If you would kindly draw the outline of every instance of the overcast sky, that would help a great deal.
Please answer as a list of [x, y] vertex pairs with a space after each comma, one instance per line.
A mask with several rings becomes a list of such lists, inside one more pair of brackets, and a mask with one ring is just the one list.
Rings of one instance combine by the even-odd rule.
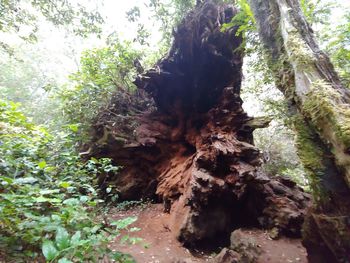
[[[55, 72], [64, 83], [67, 74], [76, 71], [78, 68], [79, 55], [82, 50], [97, 47], [102, 47], [104, 44], [104, 39], [97, 39], [95, 36], [88, 39], [81, 39], [72, 35], [68, 35], [64, 30], [59, 30], [46, 22], [42, 22], [39, 33], [40, 38], [38, 43], [29, 48], [42, 50], [42, 52], [47, 53], [47, 61], [41, 66], [48, 71]], [[153, 19], [149, 10], [145, 5], [149, 0], [105, 0], [101, 1], [91, 0], [77, 0], [81, 3], [90, 7], [97, 8], [105, 19], [106, 22], [103, 27], [105, 36], [113, 32], [118, 32], [120, 38], [132, 40], [135, 36], [137, 23], [130, 23], [126, 17], [126, 12], [136, 5], [141, 8], [141, 14], [140, 23], [144, 24], [147, 29], [151, 31], [152, 35], [151, 40], [151, 47], [155, 45], [161, 36], [158, 23]], [[350, 0], [338, 0], [340, 8], [334, 12], [333, 17], [335, 25], [344, 11], [344, 7], [350, 7]], [[15, 37], [12, 41], [16, 42]]]

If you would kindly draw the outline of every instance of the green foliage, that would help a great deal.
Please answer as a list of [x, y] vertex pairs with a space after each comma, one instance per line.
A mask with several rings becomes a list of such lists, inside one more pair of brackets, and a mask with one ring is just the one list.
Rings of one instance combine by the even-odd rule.
[[[302, 125], [297, 123], [286, 114], [289, 110], [287, 104], [281, 96], [274, 96], [270, 88], [276, 78], [280, 80], [275, 82], [277, 87], [282, 83], [284, 86], [293, 85], [294, 79], [288, 78], [290, 70], [286, 64], [283, 58], [268, 65], [262, 62], [264, 55], [261, 51], [261, 46], [248, 39], [247, 47], [252, 47], [248, 52], [249, 57], [247, 65], [247, 69], [249, 75], [245, 74], [248, 83], [248, 87], [244, 92], [256, 97], [263, 103], [262, 110], [268, 114], [274, 116], [280, 124], [284, 124], [290, 127], [294, 122], [297, 136], [296, 144], [298, 149], [298, 154], [304, 165], [305, 170], [301, 168], [300, 161], [296, 155], [294, 147], [287, 147], [285, 143], [282, 144], [278, 141], [288, 141], [292, 144], [291, 139], [284, 136], [278, 131], [276, 136], [274, 127], [269, 127], [266, 132], [256, 132], [256, 137], [259, 147], [270, 154], [270, 161], [265, 164], [265, 170], [275, 172], [282, 174], [288, 173], [293, 175], [300, 174], [297, 181], [305, 185], [306, 181], [304, 175], [307, 173], [311, 175], [310, 181], [313, 185], [312, 190], [319, 191], [316, 187], [319, 174], [322, 169], [322, 151], [316, 147], [312, 142], [317, 137], [307, 133], [309, 127], [303, 129]], [[315, 32], [323, 44], [327, 43], [323, 29], [329, 30], [328, 36], [334, 35], [334, 25], [330, 23], [330, 17], [335, 6], [333, 1], [323, 0], [301, 0], [301, 7], [309, 23], [315, 28]], [[315, 91], [307, 95], [308, 99], [306, 109], [302, 109], [308, 112], [309, 116], [322, 114], [332, 103], [324, 100], [330, 95], [328, 91], [324, 94]], [[287, 44], [292, 51], [294, 56], [298, 59], [299, 66], [303, 67], [313, 61], [314, 57], [304, 50], [304, 49], [297, 40], [291, 37]], [[344, 116], [349, 114], [344, 109], [340, 109], [342, 116], [335, 116], [334, 113], [326, 113], [327, 116], [334, 125], [342, 125], [338, 129], [336, 136], [342, 136], [347, 145], [348, 128]], [[346, 60], [346, 45], [341, 40], [338, 50], [332, 50], [332, 52], [340, 51], [344, 60]], [[315, 120], [325, 117], [317, 116], [313, 116]], [[315, 123], [315, 127], [320, 126], [320, 123]], [[343, 62], [345, 70], [347, 61]], [[334, 119], [341, 121], [335, 124]], [[291, 92], [286, 96], [294, 96]], [[342, 32], [341, 37], [347, 35]], [[344, 72], [339, 66], [339, 71]], [[273, 139], [280, 136], [280, 139]], [[335, 57], [331, 54], [335, 62]], [[342, 74], [343, 78], [347, 74]], [[322, 90], [320, 87], [316, 90]], [[345, 49], [341, 49], [342, 45]]]
[[[223, 30], [227, 27], [239, 25], [237, 33], [243, 36], [244, 41], [242, 47], [246, 55], [244, 61], [244, 77], [242, 85], [242, 97], [244, 102], [243, 107], [247, 104], [246, 108], [249, 114], [253, 115], [257, 114], [267, 116], [271, 116], [273, 120], [269, 127], [263, 129], [259, 129], [254, 132], [254, 140], [256, 145], [263, 153], [265, 161], [262, 167], [266, 173], [273, 175], [282, 175], [290, 177], [305, 189], [308, 189], [308, 181], [305, 176], [306, 175], [294, 145], [294, 140], [295, 134], [292, 129], [288, 104], [282, 93], [275, 87], [279, 85], [276, 81], [275, 75], [289, 71], [283, 62], [275, 63], [271, 63], [261, 44], [257, 33], [255, 21], [251, 10], [246, 0], [237, 1], [240, 11], [233, 19], [230, 23], [224, 26]], [[287, 78], [281, 81], [289, 81]]]
[[243, 47], [245, 47], [248, 38], [252, 41], [254, 37], [255, 36], [253, 36], [256, 30], [255, 19], [253, 14], [247, 1], [248, 0], [236, 0], [236, 4], [239, 8], [239, 10], [238, 14], [234, 16], [231, 22], [223, 25], [221, 30], [226, 30], [234, 26], [238, 26], [238, 28], [236, 34], [237, 36], [240, 35], [243, 37]]
[[[52, 66], [52, 64], [57, 63], [57, 57], [52, 57], [48, 58], [49, 53], [36, 45], [34, 47], [26, 45], [18, 45], [16, 48], [16, 56], [10, 56], [4, 52], [0, 52], [1, 56], [0, 61], [0, 98], [21, 103], [21, 109], [38, 124], [42, 124], [47, 123], [52, 116], [56, 107], [55, 101], [51, 100], [49, 105], [49, 92], [50, 88], [58, 85], [59, 74]], [[46, 62], [46, 66], [51, 63], [46, 69], [44, 65]], [[50, 62], [49, 60], [55, 60], [55, 62]], [[41, 114], [44, 110], [46, 114]]]
[[103, 211], [99, 204], [103, 202], [98, 197], [95, 187], [94, 179], [98, 173], [116, 172], [119, 168], [112, 165], [109, 159], [93, 159], [84, 163], [80, 158], [75, 149], [75, 139], [77, 129], [76, 125], [67, 125], [65, 129], [55, 134], [51, 134], [44, 128], [29, 123], [24, 115], [17, 109], [18, 105], [12, 102], [0, 101], [0, 250], [5, 251], [9, 258], [13, 258], [18, 262], [23, 262], [29, 258], [33, 260], [43, 257], [49, 262], [94, 262], [106, 256], [120, 261], [123, 256], [119, 253], [116, 254], [109, 250], [108, 243], [120, 234], [120, 230], [127, 228], [136, 218], [124, 219], [118, 222], [109, 223], [102, 219]]
[[126, 16], [127, 16], [129, 22], [135, 22], [139, 19], [140, 15], [140, 8], [136, 6], [130, 9], [130, 10], [126, 12]]
[[[305, 177], [305, 172], [296, 151], [294, 144], [295, 133], [293, 131], [290, 118], [288, 104], [283, 95], [275, 86], [273, 68], [281, 69], [281, 65], [268, 65], [267, 60], [263, 59], [265, 55], [262, 48], [259, 43], [252, 41], [252, 38], [247, 38], [248, 51], [244, 61], [243, 73], [244, 77], [242, 84], [242, 96], [244, 103], [243, 105], [250, 115], [256, 115], [271, 116], [273, 120], [269, 127], [263, 129], [259, 129], [254, 132], [254, 140], [257, 147], [262, 151], [265, 158], [265, 162], [262, 167], [268, 174], [275, 175], [283, 175], [291, 177], [300, 185], [307, 189], [308, 182]], [[252, 32], [251, 37], [256, 33]]]
[[[89, 10], [81, 4], [77, 4], [73, 1], [59, 0], [53, 0], [49, 1], [45, 0], [36, 0], [32, 1], [20, 0], [8, 0], [0, 2], [0, 27], [0, 31], [16, 33], [20, 37], [25, 40], [31, 42], [37, 41], [37, 32], [39, 28], [40, 15], [57, 27], [58, 26], [69, 25], [71, 29], [75, 34], [86, 37], [89, 33], [101, 33], [101, 25], [104, 21], [100, 14], [95, 11]], [[0, 46], [4, 48], [8, 51], [11, 51], [11, 47], [7, 43], [0, 41]]]
[[132, 82], [136, 74], [134, 67], [134, 60], [141, 58], [142, 53], [132, 48], [132, 44], [129, 42], [123, 42], [117, 38], [110, 38], [108, 42], [108, 46], [104, 48], [90, 50], [83, 52], [80, 63], [81, 63], [81, 71], [71, 77], [73, 80], [83, 82], [94, 82], [94, 84], [102, 88], [110, 86], [120, 87], [123, 86], [128, 87], [130, 91], [133, 89]]
[[[133, 40], [133, 42], [138, 42], [141, 46], [145, 47], [146, 46], [150, 46], [150, 39], [151, 35], [150, 28], [147, 29], [147, 26], [139, 21], [141, 17], [141, 11], [139, 6], [135, 6], [128, 11], [126, 13], [127, 20], [131, 23], [137, 23], [137, 29], [136, 36]], [[154, 53], [155, 50], [150, 51]]]
[[107, 47], [84, 51], [81, 58], [81, 71], [71, 75], [70, 78], [73, 84], [64, 87], [56, 91], [56, 96], [61, 102], [60, 106], [63, 113], [70, 123], [80, 123], [85, 127], [90, 125], [91, 121], [96, 115], [101, 107], [106, 105], [117, 89], [127, 89], [128, 92], [133, 92], [135, 89], [133, 82], [137, 74], [134, 63], [142, 58], [143, 53], [134, 49], [130, 42], [124, 42], [114, 37], [110, 37]]
[[328, 24], [330, 19], [331, 11], [336, 5], [334, 1], [324, 0], [300, 0], [300, 5], [304, 15], [309, 23], [313, 26], [319, 24]]
[[293, 179], [301, 186], [306, 189], [308, 189], [308, 181], [306, 178], [306, 174], [297, 154], [294, 144], [294, 135], [293, 131], [287, 128], [282, 124], [277, 121], [273, 121], [269, 128], [256, 130], [254, 133], [255, 143], [258, 148], [262, 151], [265, 161], [263, 165], [264, 171], [271, 175], [280, 175], [287, 176]]
[[158, 0], [149, 0], [148, 6], [152, 12], [156, 20], [160, 22], [161, 26], [161, 31], [163, 35], [163, 39], [161, 44], [162, 50], [167, 51], [170, 47], [172, 39], [172, 31], [184, 17], [195, 5], [195, 0], [170, 0], [166, 1]]
[[[343, 10], [344, 17], [341, 17], [341, 12], [339, 12], [339, 8], [345, 8], [332, 0], [301, 0], [300, 3], [305, 17], [312, 26], [321, 45], [329, 54], [333, 64], [344, 82], [345, 86], [350, 87], [350, 51], [349, 47], [350, 37], [350, 16], [347, 9]], [[332, 15], [337, 15], [338, 20], [331, 19]]]
[[293, 180], [306, 191], [309, 192], [313, 189], [310, 188], [310, 181], [304, 168], [300, 162], [297, 165], [297, 166], [290, 168], [286, 168], [280, 171], [280, 173], [282, 176], [286, 176], [292, 179]]
[[350, 39], [350, 16], [348, 13], [345, 17], [345, 21], [332, 30], [332, 36], [330, 36], [331, 41], [329, 43], [327, 47], [328, 52], [330, 53], [332, 62], [340, 75], [346, 87], [350, 88], [350, 45], [349, 47]]

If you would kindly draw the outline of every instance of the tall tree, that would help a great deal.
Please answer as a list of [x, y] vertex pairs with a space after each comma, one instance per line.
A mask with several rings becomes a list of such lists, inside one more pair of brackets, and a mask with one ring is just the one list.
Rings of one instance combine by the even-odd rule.
[[249, 0], [257, 24], [260, 38], [267, 52], [267, 59], [275, 78], [276, 85], [284, 94], [290, 106], [289, 108], [294, 120], [294, 124], [297, 134], [297, 145], [299, 155], [310, 176], [316, 204], [310, 212], [304, 225], [304, 244], [308, 250], [310, 262], [347, 262], [350, 252], [350, 188], [350, 92], [342, 84], [327, 55], [319, 49], [310, 26], [303, 15], [298, 0]]

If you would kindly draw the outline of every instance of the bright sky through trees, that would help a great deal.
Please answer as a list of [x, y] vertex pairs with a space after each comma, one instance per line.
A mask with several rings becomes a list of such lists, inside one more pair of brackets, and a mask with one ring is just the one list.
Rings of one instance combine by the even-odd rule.
[[[138, 22], [144, 25], [146, 30], [148, 30], [151, 34], [149, 41], [151, 48], [157, 44], [161, 37], [160, 27], [159, 23], [152, 17], [152, 13], [146, 6], [149, 0], [105, 0], [101, 1], [83, 0], [78, 0], [78, 2], [88, 7], [97, 9], [105, 19], [105, 24], [103, 24], [103, 33], [100, 39], [95, 36], [91, 36], [86, 40], [68, 33], [64, 30], [58, 29], [41, 18], [40, 29], [38, 33], [39, 41], [33, 45], [23, 44], [23, 41], [14, 35], [0, 33], [0, 38], [6, 38], [10, 43], [14, 43], [21, 46], [25, 49], [41, 50], [42, 52], [47, 54], [47, 60], [42, 62], [42, 68], [50, 72], [54, 72], [59, 82], [63, 83], [68, 74], [78, 70], [80, 55], [83, 50], [103, 46], [105, 42], [106, 37], [114, 32], [116, 32], [120, 38], [132, 41], [135, 38], [137, 30], [137, 22], [133, 23], [129, 22], [125, 13], [135, 6], [140, 7], [140, 17]], [[350, 1], [346, 0], [338, 0], [339, 8], [333, 11], [332, 19], [335, 23], [339, 23], [339, 19], [343, 14], [346, 7], [350, 7]]]

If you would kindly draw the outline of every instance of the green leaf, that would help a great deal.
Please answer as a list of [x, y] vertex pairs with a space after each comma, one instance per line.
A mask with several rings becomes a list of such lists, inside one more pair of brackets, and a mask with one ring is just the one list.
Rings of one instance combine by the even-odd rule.
[[136, 220], [137, 222], [137, 217], [127, 217], [127, 218], [115, 221], [111, 223], [112, 226], [116, 226], [118, 230], [119, 229], [124, 229], [128, 226], [135, 222]]
[[55, 246], [53, 242], [49, 240], [45, 240], [43, 243], [42, 248], [42, 252], [45, 258], [49, 261], [54, 259], [59, 253]]
[[80, 202], [84, 203], [88, 201], [89, 199], [89, 197], [84, 195], [82, 196], [80, 196], [79, 200], [80, 198]]
[[60, 187], [67, 188], [71, 185], [70, 184], [69, 182], [61, 182], [59, 185]]
[[47, 202], [51, 199], [41, 196], [38, 197], [33, 199], [34, 201], [39, 203], [43, 202]]
[[13, 179], [9, 178], [10, 177], [0, 176], [0, 179], [4, 181], [9, 184], [12, 184], [13, 183]]
[[17, 178], [13, 180], [16, 184], [32, 184], [38, 181], [38, 179], [33, 177], [26, 177], [22, 178]]
[[71, 131], [76, 132], [77, 132], [79, 128], [79, 124], [72, 124], [68, 125], [68, 127]]
[[94, 163], [98, 163], [99, 162], [98, 159], [97, 159], [93, 157], [91, 157], [90, 161]]
[[132, 232], [136, 232], [141, 230], [141, 228], [135, 227], [132, 228], [128, 231]]
[[91, 227], [90, 233], [96, 234], [95, 233], [102, 227], [99, 225], [95, 225], [92, 229]]
[[33, 202], [34, 201], [38, 203], [48, 202], [53, 203], [61, 203], [61, 200], [57, 198], [47, 198], [42, 196], [38, 196], [40, 197], [33, 198]]
[[62, 258], [58, 260], [58, 263], [73, 263], [73, 262], [66, 258]]
[[81, 238], [81, 233], [82, 232], [78, 231], [72, 236], [71, 240], [71, 244], [74, 245], [78, 244]]
[[41, 169], [44, 169], [45, 168], [47, 164], [45, 160], [42, 161], [38, 163], [38, 167]]
[[74, 198], [70, 198], [65, 200], [64, 199], [63, 204], [71, 206], [78, 205], [79, 205], [80, 201], [78, 199]]
[[42, 195], [46, 195], [59, 193], [61, 191], [58, 189], [45, 189], [41, 190], [38, 192]]
[[65, 248], [69, 247], [70, 243], [69, 235], [65, 228], [60, 227], [58, 228], [57, 228], [55, 240], [57, 247], [61, 250], [65, 249]]
[[52, 215], [51, 216], [52, 220], [55, 221], [61, 221], [61, 217], [58, 215], [54, 214]]

